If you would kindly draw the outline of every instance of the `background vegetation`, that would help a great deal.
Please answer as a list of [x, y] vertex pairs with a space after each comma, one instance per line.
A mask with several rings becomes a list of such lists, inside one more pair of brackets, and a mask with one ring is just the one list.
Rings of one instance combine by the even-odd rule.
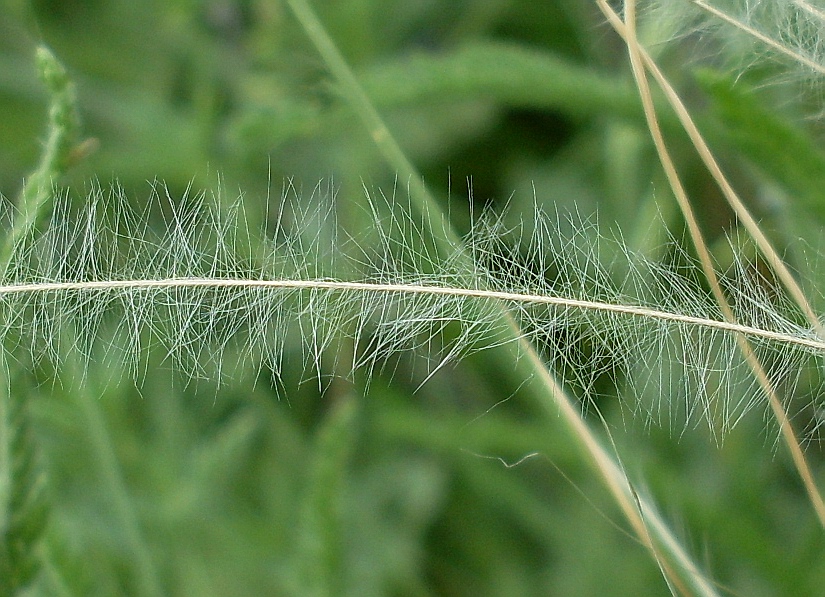
[[[520, 393], [520, 380], [483, 352], [441, 370], [421, 386], [429, 367], [424, 357], [400, 357], [372, 374], [343, 375], [334, 355], [353, 349], [344, 341], [320, 361], [320, 377], [306, 366], [302, 338], [286, 338], [280, 380], [249, 360], [220, 377], [213, 368], [196, 380], [174, 369], [162, 349], [147, 354], [137, 380], [95, 351], [88, 366], [69, 357], [31, 361], [8, 347], [10, 391], [27, 409], [14, 433], [29, 496], [36, 502], [20, 535], [33, 551], [17, 558], [7, 540], [5, 556], [32, 595], [667, 595], [661, 572], [565, 434]], [[44, 41], [66, 66], [77, 87], [82, 139], [94, 138], [97, 150], [77, 161], [62, 181], [76, 204], [98, 188], [121, 187], [137, 211], [150, 204], [149, 224], [162, 222], [153, 194], [168, 194], [174, 201], [205, 187], [227, 206], [241, 196], [253, 228], [266, 228], [285, 187], [289, 206], [330, 208], [344, 229], [358, 230], [368, 216], [363, 189], [407, 202], [407, 184], [384, 160], [285, 3], [266, 0], [4, 1], [0, 17], [0, 194], [14, 199], [42, 151], [48, 99], [34, 65], [35, 46]], [[662, 247], [669, 235], [684, 238], [684, 225], [653, 149], [623, 44], [594, 4], [577, 0], [393, 1], [343, 0], [315, 3], [320, 17], [402, 147], [460, 232], [468, 230], [470, 209], [493, 208], [515, 225], [539, 208], [558, 215], [568, 234], [582, 221], [658, 262], [679, 258]], [[652, 496], [683, 542], [725, 593], [741, 595], [815, 595], [825, 586], [824, 534], [765, 407], [758, 408], [727, 433], [680, 415], [681, 405], [647, 416], [607, 354], [597, 373], [565, 370], [565, 358], [548, 356], [585, 405], [594, 430], [606, 420], [622, 462], [640, 491]], [[647, 21], [639, 33], [688, 102], [731, 179], [801, 280], [818, 313], [824, 312], [817, 257], [825, 211], [825, 170], [818, 84], [780, 61], [766, 60], [750, 70], [736, 42], [673, 18]], [[750, 244], [729, 245], [739, 226], [672, 116], [663, 112], [663, 125], [721, 272], [734, 268], [734, 252], [751, 255]], [[823, 479], [815, 370], [800, 372], [800, 399], [791, 403], [794, 425], [811, 439], [806, 454]], [[593, 355], [599, 348], [571, 333], [570, 350]], [[300, 222], [309, 238], [325, 233], [322, 224]]]

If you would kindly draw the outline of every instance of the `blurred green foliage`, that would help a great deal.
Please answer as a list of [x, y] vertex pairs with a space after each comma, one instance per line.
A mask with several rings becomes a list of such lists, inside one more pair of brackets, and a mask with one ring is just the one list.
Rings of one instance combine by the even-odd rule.
[[[11, 392], [27, 404], [32, 424], [25, 441], [36, 441], [51, 504], [39, 575], [26, 594], [93, 595], [491, 596], [668, 594], [661, 573], [562, 434], [519, 395], [519, 383], [481, 353], [441, 372], [419, 388], [422, 364], [402, 358], [367, 378], [342, 379], [333, 354], [322, 362], [319, 384], [296, 343], [285, 347], [283, 380], [273, 380], [253, 362], [219, 379], [191, 380], [171, 370], [163, 354], [148, 354], [137, 382], [98, 353], [92, 364], [10, 361]], [[312, 193], [318, 180], [334, 191], [336, 215], [344, 228], [357, 229], [365, 213], [362, 186], [403, 197], [405, 181], [397, 181], [335, 87], [285, 3], [270, 0], [5, 0], [0, 9], [0, 193], [14, 198], [42, 152], [47, 97], [36, 78], [34, 47], [43, 41], [64, 62], [77, 87], [83, 138], [96, 138], [98, 149], [71, 169], [63, 181], [79, 202], [92, 184], [119, 184], [138, 207], [159, 179], [176, 199], [189, 187], [220, 189], [227, 202], [242, 194], [246, 209], [265, 227], [266, 201], [279, 202], [283, 180], [293, 180], [306, 201], [332, 201], [332, 193]], [[337, 0], [316, 2], [316, 9], [370, 96], [459, 229], [467, 229], [469, 205], [507, 210], [514, 222], [537, 207], [599, 221], [605, 233], [620, 232], [628, 246], [656, 258], [668, 232], [681, 236], [681, 225], [650, 145], [621, 44], [589, 2]], [[714, 578], [738, 595], [815, 595], [825, 586], [824, 538], [785, 452], [771, 450], [776, 431], [756, 414], [745, 419], [718, 446], [706, 428], [684, 428], [684, 421], [633, 419], [634, 396], [625, 394], [620, 379], [599, 379], [604, 397], [595, 405], [608, 420], [630, 476], [654, 497]], [[815, 237], [823, 223], [822, 156], [817, 132], [791, 109], [777, 111], [769, 94], [731, 89], [732, 76], [704, 71], [695, 80], [678, 48], [662, 56], [678, 86], [688, 90], [721, 158], [779, 246]], [[731, 216], [667, 114], [663, 117], [707, 232], [717, 240], [736, 233]], [[825, 469], [821, 447], [814, 442], [807, 451], [821, 479]], [[792, 248], [786, 249], [803, 274], [817, 271]], [[817, 414], [800, 407], [799, 425], [814, 424]]]

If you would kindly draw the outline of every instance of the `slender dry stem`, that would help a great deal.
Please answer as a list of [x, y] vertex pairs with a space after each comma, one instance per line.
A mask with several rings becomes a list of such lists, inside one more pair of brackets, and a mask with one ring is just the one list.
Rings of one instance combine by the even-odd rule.
[[[735, 323], [735, 316], [720, 286], [707, 245], [699, 228], [689, 200], [668, 150], [659, 126], [655, 107], [646, 76], [646, 68], [650, 68], [660, 83], [666, 79], [650, 57], [643, 49], [636, 38], [635, 27], [635, 0], [627, 0], [625, 4], [625, 21], [623, 22], [604, 0], [596, 1], [613, 26], [625, 40], [628, 46], [632, 68], [639, 89], [652, 138], [669, 182], [686, 221], [704, 272], [714, 295], [728, 322]], [[766, 393], [772, 410], [780, 426], [781, 434], [789, 448], [793, 461], [802, 480], [821, 525], [825, 528], [825, 504], [786, 411], [777, 394], [775, 386], [744, 336], [737, 334], [737, 342], [757, 381]], [[813, 314], [812, 310], [797, 284], [730, 185], [695, 126], [687, 111], [679, 99], [677, 114], [684, 124], [686, 119], [702, 144], [695, 144], [694, 135], [690, 135], [706, 164], [713, 164], [712, 172], [730, 202], [735, 198], [737, 216], [742, 210], [755, 230], [757, 242], [763, 251], [768, 250], [768, 257], [772, 265], [779, 264], [778, 272], [786, 271], [792, 288], [798, 289], [801, 300], [790, 290], [801, 307]], [[665, 90], [669, 99], [678, 96], [669, 84]], [[822, 329], [818, 319], [814, 317], [817, 329]]]

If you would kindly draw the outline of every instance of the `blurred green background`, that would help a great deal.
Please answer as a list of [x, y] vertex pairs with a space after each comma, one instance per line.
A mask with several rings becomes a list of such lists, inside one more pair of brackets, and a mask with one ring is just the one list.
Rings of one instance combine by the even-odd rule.
[[[147, 371], [135, 384], [126, 370], [64, 362], [56, 374], [47, 363], [11, 371], [12, 390], [30, 405], [33, 439], [48, 483], [49, 523], [39, 555], [45, 564], [25, 594], [378, 596], [667, 595], [660, 572], [562, 430], [519, 392], [519, 381], [481, 353], [444, 369], [420, 388], [422, 364], [402, 357], [369, 378], [341, 379], [331, 356], [322, 363], [321, 380], [304, 368], [300, 338], [286, 342], [283, 378], [277, 385], [253, 362], [221, 379], [189, 381], [171, 370], [162, 353], [147, 356]], [[242, 195], [246, 212], [262, 215], [290, 180], [306, 201], [329, 201], [344, 228], [359, 229], [365, 188], [406, 199], [404, 189], [344, 100], [285, 3], [272, 0], [38, 0], [3, 0], [0, 10], [0, 194], [13, 199], [40, 156], [48, 101], [35, 73], [34, 48], [45, 42], [67, 67], [77, 86], [83, 137], [97, 139], [97, 150], [72, 169], [64, 182], [78, 202], [94, 186], [121, 185], [138, 210], [159, 180], [178, 198], [189, 188], [221, 189], [227, 203]], [[683, 226], [649, 141], [622, 44], [591, 2], [510, 0], [326, 0], [313, 4], [386, 122], [460, 232], [468, 228], [470, 206], [506, 211], [514, 223], [541, 209], [598, 223], [604, 235], [620, 235], [631, 248], [655, 259], [669, 233], [681, 238]], [[705, 425], [639, 414], [618, 379], [599, 377], [599, 406], [613, 429], [621, 458], [641, 490], [651, 494], [698, 561], [733, 595], [820, 595], [825, 582], [824, 536], [769, 418], [755, 411], [720, 441]], [[697, 113], [732, 178], [821, 307], [815, 259], [825, 210], [825, 170], [817, 123], [796, 87], [763, 84], [781, 67], [772, 65], [741, 76], [736, 87], [723, 62], [691, 62], [691, 49], [675, 43], [653, 47]], [[735, 222], [668, 114], [663, 123], [722, 268], [732, 263], [726, 238], [737, 234]], [[821, 417], [804, 398], [794, 421], [807, 430]], [[807, 452], [820, 479], [825, 479], [822, 446], [814, 440]]]

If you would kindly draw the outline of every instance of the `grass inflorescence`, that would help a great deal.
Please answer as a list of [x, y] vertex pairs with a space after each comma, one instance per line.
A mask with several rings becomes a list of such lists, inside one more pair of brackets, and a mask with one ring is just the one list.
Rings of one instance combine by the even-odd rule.
[[[240, 66], [254, 53], [257, 71], [218, 68], [196, 44], [158, 72], [177, 80], [167, 101], [90, 84], [89, 117], [102, 132], [102, 159], [154, 181], [147, 196], [128, 183], [61, 185], [94, 142], [79, 143], [78, 95], [67, 71], [44, 46], [36, 57], [51, 103], [41, 160], [15, 201], [2, 204], [0, 459], [0, 592], [164, 594], [395, 594], [586, 594], [609, 587], [635, 594], [654, 586], [673, 594], [712, 595], [783, 585], [790, 595], [819, 584], [816, 564], [825, 512], [817, 480], [823, 408], [821, 366], [825, 350], [817, 260], [804, 261], [791, 239], [817, 229], [819, 145], [794, 104], [786, 64], [813, 80], [820, 76], [822, 10], [808, 1], [758, 2], [601, 2], [587, 14], [551, 6], [553, 25], [528, 17], [537, 30], [579, 43], [546, 51], [532, 44], [475, 39], [471, 31], [507, 8], [474, 11], [453, 34], [397, 57], [345, 32], [369, 22], [328, 6], [319, 16], [305, 0], [290, 0], [276, 11], [247, 13], [204, 12], [207, 35]], [[418, 165], [463, 160], [459, 151], [504, 126], [465, 194], [426, 185]], [[783, 535], [763, 528], [776, 512], [808, 522], [795, 527], [800, 575], [775, 572], [769, 562], [783, 561]], [[713, 561], [723, 548], [708, 539], [709, 565], [699, 565], [692, 539], [657, 508], [677, 503], [691, 532], [727, 537], [731, 563]], [[174, 170], [212, 158], [230, 173], [202, 190]], [[239, 179], [254, 188], [262, 151], [269, 152], [269, 183], [284, 175], [282, 193], [226, 192]], [[495, 177], [520, 185], [505, 205], [480, 206], [474, 195]], [[287, 168], [344, 170], [305, 193]], [[575, 582], [559, 573], [607, 551], [609, 578], [599, 581], [595, 563]], [[118, 81], [145, 80], [142, 63], [119, 51]], [[319, 56], [309, 70], [272, 61], [286, 51]], [[591, 544], [580, 527], [583, 512], [596, 515], [600, 538]], [[394, 17], [386, 22], [387, 38], [405, 35]], [[556, 496], [560, 486], [573, 489], [565, 511]], [[609, 48], [627, 47], [622, 72]], [[558, 143], [550, 153], [535, 147], [534, 126], [541, 142]], [[586, 48], [606, 63], [589, 67]], [[270, 48], [266, 26], [282, 33]], [[668, 459], [686, 463], [677, 475]], [[499, 25], [518, 32], [518, 20]], [[768, 134], [753, 124], [768, 119]]]

